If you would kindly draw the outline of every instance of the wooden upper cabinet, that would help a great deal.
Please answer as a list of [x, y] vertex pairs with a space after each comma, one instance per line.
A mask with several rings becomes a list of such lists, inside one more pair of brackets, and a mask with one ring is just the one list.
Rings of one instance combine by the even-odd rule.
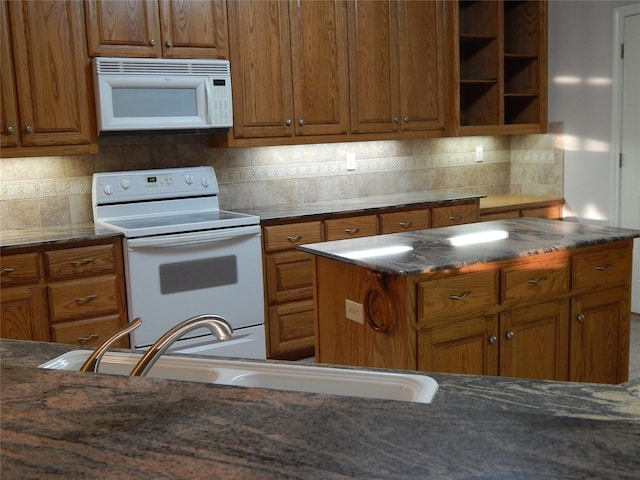
[[455, 114], [458, 134], [506, 134], [539, 133], [546, 131], [547, 113], [547, 0], [504, 1], [480, 0], [472, 2], [451, 2], [447, 5], [452, 10], [448, 16], [454, 20], [455, 41], [458, 45], [457, 90], [456, 95], [458, 108]]
[[[70, 0], [64, 1], [45, 1], [3, 2], [0, 10], [2, 17], [2, 126], [3, 130], [2, 143], [4, 156], [16, 156], [53, 154], [51, 147], [66, 147], [55, 151], [61, 153], [89, 153], [95, 146], [95, 132], [92, 94], [90, 95], [89, 61], [87, 57], [82, 3]], [[68, 147], [82, 147], [75, 150]]]
[[230, 39], [230, 54], [234, 107], [234, 126], [233, 133], [235, 138], [254, 138], [287, 137], [307, 135], [344, 134], [348, 132], [348, 95], [346, 21], [346, 4], [341, 1], [256, 1], [234, 0], [227, 3]]
[[404, 131], [444, 130], [446, 121], [445, 98], [443, 94], [445, 78], [444, 53], [444, 16], [442, 1], [421, 2], [398, 0], [379, 1], [358, 0], [348, 3], [349, 56], [351, 99], [351, 131], [357, 133], [380, 133]]
[[347, 134], [349, 125], [348, 91], [348, 70], [346, 22], [346, 4], [342, 1], [305, 1], [301, 2], [292, 0], [289, 4], [289, 13], [291, 33], [291, 47], [295, 134], [302, 135]]
[[184, 58], [227, 58], [226, 2], [221, 0], [141, 0], [136, 2], [117, 0], [91, 0], [85, 3], [89, 50], [90, 56], [147, 57]]

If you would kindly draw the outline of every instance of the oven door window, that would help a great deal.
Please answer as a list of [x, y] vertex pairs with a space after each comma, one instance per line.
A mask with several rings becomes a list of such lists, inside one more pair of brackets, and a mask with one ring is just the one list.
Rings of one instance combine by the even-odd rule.
[[237, 260], [235, 255], [225, 256], [163, 264], [159, 265], [159, 273], [161, 294], [169, 294], [234, 284], [238, 283], [238, 275]]

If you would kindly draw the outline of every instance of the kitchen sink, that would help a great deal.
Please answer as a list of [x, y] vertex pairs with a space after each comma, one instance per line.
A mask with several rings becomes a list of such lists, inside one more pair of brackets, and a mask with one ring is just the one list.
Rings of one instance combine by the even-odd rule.
[[[155, 364], [146, 377], [247, 387], [294, 391], [426, 403], [430, 403], [438, 389], [438, 383], [427, 375], [384, 372], [380, 371], [277, 363], [266, 363], [217, 359], [211, 358], [162, 356]], [[107, 352], [100, 362], [99, 373], [121, 375], [128, 375], [140, 359], [142, 354], [126, 352]], [[75, 349], [39, 366], [39, 368], [72, 371], [78, 371], [92, 351]]]

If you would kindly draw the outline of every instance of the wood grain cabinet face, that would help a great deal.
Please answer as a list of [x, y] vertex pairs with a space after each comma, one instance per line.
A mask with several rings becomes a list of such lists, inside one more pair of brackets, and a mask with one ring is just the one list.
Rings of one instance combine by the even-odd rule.
[[403, 131], [420, 131], [445, 128], [445, 98], [443, 94], [445, 77], [443, 57], [443, 2], [383, 1], [358, 1], [348, 3], [349, 61], [351, 101], [351, 133], [385, 133]]
[[[96, 149], [93, 103], [93, 95], [90, 95], [90, 73], [86, 45], [82, 2], [70, 0], [60, 1], [46, 0], [25, 2], [1, 2], [0, 11], [2, 18], [3, 41], [2, 50], [2, 129], [2, 152], [3, 157], [81, 153], [95, 153]], [[9, 77], [12, 69], [16, 79]]]
[[425, 208], [425, 209], [412, 210], [399, 212], [384, 213], [379, 215], [380, 225], [380, 233], [383, 234], [397, 233], [407, 231], [426, 229], [430, 228], [430, 210]]
[[234, 138], [269, 138], [348, 133], [348, 93], [346, 27], [346, 4], [342, 1], [307, 2], [270, 0], [266, 1], [231, 0], [228, 4], [232, 85], [234, 98]]
[[346, 218], [332, 219], [325, 220], [325, 239], [328, 241], [377, 235], [377, 215], [363, 215], [361, 216], [355, 216]]
[[146, 57], [185, 58], [227, 58], [227, 45], [226, 2], [221, 0], [203, 1], [177, 0], [143, 0], [132, 2], [117, 0], [90, 0], [85, 3], [89, 56]]
[[435, 207], [432, 210], [432, 220], [431, 227], [433, 228], [463, 224], [477, 222], [479, 218], [479, 210], [477, 204], [471, 204], [467, 205], [458, 205]]
[[525, 300], [538, 297], [539, 298], [550, 295], [567, 293], [569, 289], [569, 259], [567, 257], [539, 262], [524, 262], [501, 269], [501, 286], [502, 290], [501, 297], [503, 302], [514, 300]]

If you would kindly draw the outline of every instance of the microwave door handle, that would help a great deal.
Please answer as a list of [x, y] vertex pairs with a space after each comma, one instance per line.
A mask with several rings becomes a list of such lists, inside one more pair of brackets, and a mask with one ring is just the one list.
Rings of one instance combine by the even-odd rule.
[[206, 116], [207, 116], [206, 121], [207, 125], [213, 125], [213, 109], [210, 107], [213, 101], [211, 88], [211, 84], [213, 80], [212, 77], [206, 77], [205, 86], [205, 94]]
[[128, 239], [128, 248], [134, 250], [138, 248], [169, 248], [183, 246], [199, 245], [240, 238], [243, 237], [260, 236], [259, 226], [253, 227], [237, 228], [230, 230], [222, 230], [218, 232], [194, 233], [155, 237]]

